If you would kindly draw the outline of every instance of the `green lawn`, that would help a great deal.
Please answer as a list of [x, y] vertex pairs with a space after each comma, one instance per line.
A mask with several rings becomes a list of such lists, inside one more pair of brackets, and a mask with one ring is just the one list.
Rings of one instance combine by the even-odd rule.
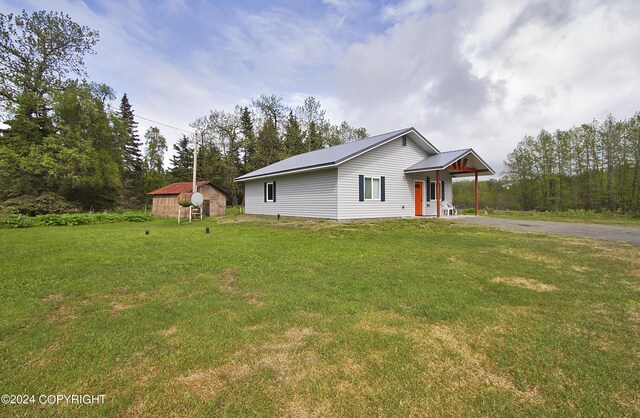
[[505, 232], [425, 219], [346, 223], [235, 216], [183, 225], [165, 219], [148, 222], [0, 230], [0, 393], [7, 394], [67, 394], [106, 394], [104, 405], [0, 405], [0, 415], [199, 415], [348, 416], [467, 415], [548, 415], [627, 416], [640, 414], [640, 247], [634, 245]]
[[533, 220], [563, 222], [588, 223], [603, 224], [607, 225], [634, 226], [640, 227], [640, 217], [634, 217], [630, 215], [619, 214], [608, 212], [600, 212], [577, 210], [568, 210], [561, 212], [516, 211], [498, 211], [490, 213], [489, 216], [499, 217], [512, 219]]

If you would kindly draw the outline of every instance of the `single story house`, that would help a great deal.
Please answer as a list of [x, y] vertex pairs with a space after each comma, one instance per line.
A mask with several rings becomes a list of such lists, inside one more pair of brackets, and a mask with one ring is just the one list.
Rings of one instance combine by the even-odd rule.
[[[177, 218], [179, 212], [178, 195], [184, 192], [192, 192], [192, 182], [178, 182], [166, 186], [148, 193], [152, 198], [152, 214], [157, 216]], [[225, 214], [226, 210], [226, 193], [208, 181], [200, 181], [196, 183], [198, 192], [202, 193], [204, 201], [202, 206], [203, 216], [220, 216]], [[188, 216], [188, 211], [182, 208], [181, 213], [183, 217]]]
[[359, 140], [294, 156], [236, 178], [245, 184], [245, 213], [340, 219], [428, 216], [439, 217], [450, 211], [452, 199], [452, 179], [456, 177], [474, 176], [476, 184], [476, 215], [477, 211], [477, 184], [479, 175], [493, 175], [494, 171], [470, 148], [452, 151], [441, 152], [415, 129], [411, 127]]

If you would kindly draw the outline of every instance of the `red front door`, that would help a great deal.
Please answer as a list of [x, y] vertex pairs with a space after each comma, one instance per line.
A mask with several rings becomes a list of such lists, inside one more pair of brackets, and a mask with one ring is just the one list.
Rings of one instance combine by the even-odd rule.
[[422, 182], [417, 182], [416, 180], [415, 185], [414, 201], [415, 203], [415, 216], [422, 216], [423, 214], [423, 195], [422, 188], [423, 190]]

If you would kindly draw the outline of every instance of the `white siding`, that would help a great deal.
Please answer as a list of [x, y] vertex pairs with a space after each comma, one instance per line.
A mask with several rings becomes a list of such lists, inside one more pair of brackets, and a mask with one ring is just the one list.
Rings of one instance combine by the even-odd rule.
[[[423, 179], [427, 176], [404, 176], [404, 169], [426, 158], [427, 154], [411, 140], [407, 140], [407, 146], [402, 146], [401, 137], [342, 164], [338, 168], [338, 219], [349, 219], [387, 217], [403, 217], [414, 216], [414, 179]], [[385, 192], [386, 198], [384, 202], [371, 200], [359, 201], [359, 174], [368, 177], [376, 177], [385, 176]]]
[[[326, 218], [337, 219], [337, 168], [266, 178], [245, 182], [245, 211], [249, 214], [259, 214], [306, 217]], [[276, 181], [276, 202], [264, 202], [264, 182]]]

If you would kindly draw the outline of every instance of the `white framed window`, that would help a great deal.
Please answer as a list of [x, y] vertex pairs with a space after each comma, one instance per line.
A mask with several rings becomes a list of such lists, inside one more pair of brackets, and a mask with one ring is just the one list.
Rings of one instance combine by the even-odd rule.
[[273, 202], [274, 200], [274, 182], [270, 182], [266, 184], [266, 201], [269, 202]]
[[365, 197], [364, 195], [365, 200], [380, 200], [381, 192], [380, 194], [381, 188], [381, 182], [379, 177], [365, 177], [364, 181], [365, 187]]
[[[435, 201], [436, 199], [436, 183], [435, 181], [431, 181], [429, 187], [429, 199]], [[440, 185], [441, 186], [440, 191], [440, 195], [441, 201], [445, 201], [444, 187], [445, 183], [443, 179]]]

